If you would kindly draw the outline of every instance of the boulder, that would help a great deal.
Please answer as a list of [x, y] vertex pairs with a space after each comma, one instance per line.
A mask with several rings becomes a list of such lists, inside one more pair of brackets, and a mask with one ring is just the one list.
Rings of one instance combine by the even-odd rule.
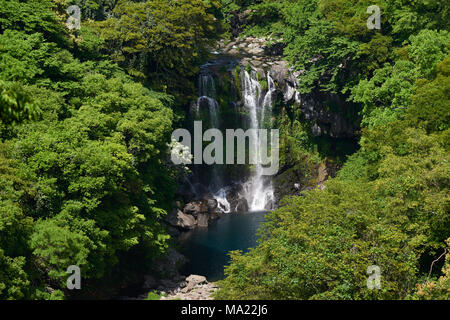
[[253, 67], [254, 66], [256, 68], [260, 67], [262, 64], [262, 62], [257, 60], [253, 60], [251, 63]]
[[186, 205], [183, 210], [185, 214], [196, 216], [201, 213], [207, 213], [208, 211], [207, 201], [203, 200], [204, 201], [194, 201], [187, 204]]
[[247, 53], [253, 55], [259, 55], [264, 54], [264, 49], [261, 47], [252, 47], [254, 48], [249, 48], [247, 49]]
[[178, 217], [177, 215], [178, 220], [178, 224], [181, 228], [188, 229], [193, 229], [195, 228], [197, 223], [195, 218], [192, 215], [186, 214], [178, 210]]
[[183, 212], [177, 209], [173, 209], [169, 215], [165, 218], [165, 221], [169, 223], [171, 225], [182, 229], [186, 229], [190, 230], [195, 228], [197, 224], [196, 218], [192, 216], [193, 215], [183, 213]]
[[270, 71], [272, 78], [276, 81], [280, 83], [281, 83], [287, 78], [288, 72], [288, 63], [285, 61], [276, 61], [272, 67]]
[[206, 284], [208, 283], [206, 277], [198, 275], [190, 275], [190, 276], [186, 278], [186, 286], [182, 289], [181, 290], [182, 293], [186, 293], [189, 292], [196, 287], [203, 285], [201, 284]]
[[186, 281], [189, 287], [189, 285], [195, 286], [201, 284], [206, 283], [207, 281], [206, 277], [199, 275], [191, 275], [186, 278]]

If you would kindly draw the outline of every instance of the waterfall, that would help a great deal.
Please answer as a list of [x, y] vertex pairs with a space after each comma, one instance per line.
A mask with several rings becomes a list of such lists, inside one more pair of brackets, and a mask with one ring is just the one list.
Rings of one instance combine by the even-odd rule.
[[227, 188], [225, 187], [220, 189], [213, 195], [216, 200], [217, 200], [218, 204], [218, 208], [224, 213], [229, 213], [231, 210], [231, 206], [227, 199], [226, 194], [227, 196]]
[[[262, 89], [256, 78], [255, 71], [250, 75], [247, 71], [243, 71], [243, 94], [245, 107], [249, 110], [250, 118], [250, 128], [255, 129], [262, 129], [268, 119], [270, 126], [272, 123], [272, 96], [275, 90], [274, 83], [269, 73], [267, 74], [268, 90], [264, 97], [262, 97]], [[251, 137], [254, 144], [255, 153], [251, 155], [253, 162], [257, 162], [253, 169], [251, 176], [248, 181], [244, 183], [244, 187], [245, 197], [248, 203], [250, 211], [259, 211], [273, 208], [274, 193], [271, 180], [267, 177], [263, 175], [262, 158], [262, 152], [267, 150], [261, 148], [258, 142], [258, 132], [254, 130]]]
[[[209, 74], [200, 74], [199, 79], [199, 96], [196, 107], [197, 115], [199, 114], [201, 106], [207, 105], [211, 124], [211, 128], [220, 129], [219, 109], [219, 105], [216, 99], [215, 79]], [[215, 164], [212, 168], [212, 178], [209, 186], [209, 190], [212, 195], [218, 202], [218, 207], [222, 212], [227, 213], [231, 212], [231, 207], [226, 197], [227, 189], [223, 187], [223, 180], [221, 174]]]
[[264, 121], [268, 119], [270, 128], [272, 128], [273, 123], [272, 118], [272, 114], [273, 94], [274, 94], [276, 90], [274, 82], [271, 76], [269, 71], [267, 74], [267, 76], [268, 90], [264, 98], [263, 105], [262, 116]]
[[[263, 151], [267, 152], [266, 148], [260, 147], [258, 130], [251, 131], [252, 136], [250, 140], [253, 144], [251, 149], [255, 151], [248, 155], [253, 165], [249, 176], [246, 181], [239, 182], [243, 190], [236, 195], [236, 188], [232, 185], [226, 187], [225, 182], [224, 171], [217, 164], [207, 169], [194, 166], [195, 172], [194, 178], [202, 175], [210, 180], [203, 181], [208, 194], [218, 201], [218, 209], [224, 213], [235, 211], [236, 201], [246, 201], [250, 211], [260, 211], [273, 209], [274, 193], [271, 178], [263, 175], [264, 169], [262, 162]], [[267, 73], [267, 88], [263, 88], [257, 80], [255, 71], [249, 72], [243, 70], [241, 73], [242, 93], [243, 104], [248, 111], [248, 125], [246, 129], [273, 129], [272, 114], [273, 97], [276, 90], [275, 85], [270, 73]], [[210, 124], [210, 128], [224, 129], [219, 106], [217, 99], [216, 84], [210, 68], [211, 64], [206, 64], [201, 70], [198, 81], [199, 92], [197, 101], [193, 106], [196, 113], [197, 119], [203, 115], [208, 114]], [[239, 121], [238, 112], [238, 106], [236, 102], [229, 102], [228, 107], [236, 112], [236, 120]], [[197, 195], [204, 196], [205, 190], [200, 192], [194, 192]], [[198, 191], [196, 183], [193, 191]], [[193, 185], [189, 184], [192, 190]]]
[[218, 112], [219, 106], [216, 100], [216, 92], [214, 78], [209, 74], [200, 74], [199, 79], [199, 97], [197, 101], [196, 108], [196, 112], [198, 116], [201, 106], [206, 104], [208, 106], [211, 123], [212, 128], [218, 128], [219, 126]]

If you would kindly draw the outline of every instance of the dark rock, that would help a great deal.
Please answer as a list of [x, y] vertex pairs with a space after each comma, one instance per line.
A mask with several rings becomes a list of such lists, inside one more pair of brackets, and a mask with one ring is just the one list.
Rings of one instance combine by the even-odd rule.
[[265, 50], [264, 54], [268, 56], [282, 56], [284, 53], [284, 49], [286, 46], [284, 43], [280, 42], [276, 43], [275, 43], [270, 46], [266, 47]]
[[183, 205], [182, 201], [178, 200], [174, 202], [174, 207], [175, 207], [181, 210], [182, 208], [183, 210]]
[[207, 208], [209, 213], [215, 213], [218, 207], [218, 201], [216, 199], [212, 198], [208, 199], [206, 199]]
[[171, 280], [165, 279], [164, 280], [160, 280], [160, 285], [164, 287], [163, 291], [164, 290], [169, 290], [173, 289], [178, 285]]
[[152, 289], [156, 287], [158, 282], [153, 276], [149, 275], [145, 275], [144, 278], [144, 286], [143, 284], [144, 289]]
[[155, 262], [154, 267], [155, 271], [162, 277], [171, 278], [178, 276], [178, 271], [181, 266], [187, 262], [186, 257], [181, 254], [174, 249], [170, 248], [164, 256], [159, 260]]
[[241, 198], [237, 200], [237, 203], [235, 209], [236, 212], [248, 212], [249, 210], [249, 206], [247, 200], [245, 198]]
[[237, 183], [228, 188], [226, 196], [227, 200], [230, 204], [230, 208], [232, 213], [239, 212], [244, 212], [248, 211], [248, 206], [247, 202], [244, 197], [244, 190], [242, 185], [243, 184]]
[[211, 213], [209, 215], [209, 219], [210, 221], [214, 221], [220, 218], [219, 214], [216, 212]]
[[178, 237], [180, 234], [180, 230], [177, 228], [171, 225], [169, 225], [167, 229], [168, 230], [168, 234], [173, 237]]

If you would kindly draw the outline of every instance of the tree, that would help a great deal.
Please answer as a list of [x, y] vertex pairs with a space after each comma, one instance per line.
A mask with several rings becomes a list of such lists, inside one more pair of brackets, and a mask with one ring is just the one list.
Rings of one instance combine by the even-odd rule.
[[9, 124], [26, 120], [36, 119], [40, 114], [40, 109], [35, 105], [30, 97], [19, 83], [7, 83], [0, 80], [0, 123]]
[[113, 17], [93, 24], [105, 42], [104, 48], [114, 59], [127, 69], [131, 75], [142, 78], [147, 78], [159, 88], [174, 88], [182, 92], [184, 86], [179, 78], [194, 76], [198, 70], [197, 64], [206, 54], [209, 46], [213, 45], [219, 27], [214, 16], [210, 11], [218, 5], [215, 1], [191, 0], [172, 1], [162, 0], [142, 1], [144, 2], [124, 1], [119, 3], [113, 10]]

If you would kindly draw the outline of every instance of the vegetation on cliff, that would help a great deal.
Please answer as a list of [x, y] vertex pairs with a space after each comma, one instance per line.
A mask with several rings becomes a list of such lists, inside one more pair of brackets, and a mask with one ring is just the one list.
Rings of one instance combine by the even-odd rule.
[[[327, 182], [326, 189], [306, 192], [302, 196], [285, 198], [282, 207], [269, 215], [269, 220], [261, 231], [260, 245], [248, 253], [232, 252], [232, 263], [226, 267], [227, 278], [221, 282], [216, 298], [227, 299], [416, 299], [422, 298], [449, 299], [448, 265], [439, 273], [445, 259], [440, 258], [430, 273], [432, 262], [444, 253], [450, 233], [449, 202], [449, 179], [450, 67], [449, 5], [435, 1], [426, 2], [380, 1], [382, 30], [369, 30], [366, 26], [368, 1], [311, 0], [307, 1], [267, 1], [245, 1], [237, 10], [246, 11], [248, 24], [245, 35], [271, 35], [283, 38], [286, 57], [297, 70], [302, 70], [299, 89], [306, 93], [318, 88], [323, 91], [332, 91], [359, 105], [361, 122], [360, 150], [348, 158], [338, 177]], [[381, 290], [371, 290], [366, 286], [367, 268], [375, 264], [381, 268]], [[305, 142], [297, 139], [297, 146]]]

